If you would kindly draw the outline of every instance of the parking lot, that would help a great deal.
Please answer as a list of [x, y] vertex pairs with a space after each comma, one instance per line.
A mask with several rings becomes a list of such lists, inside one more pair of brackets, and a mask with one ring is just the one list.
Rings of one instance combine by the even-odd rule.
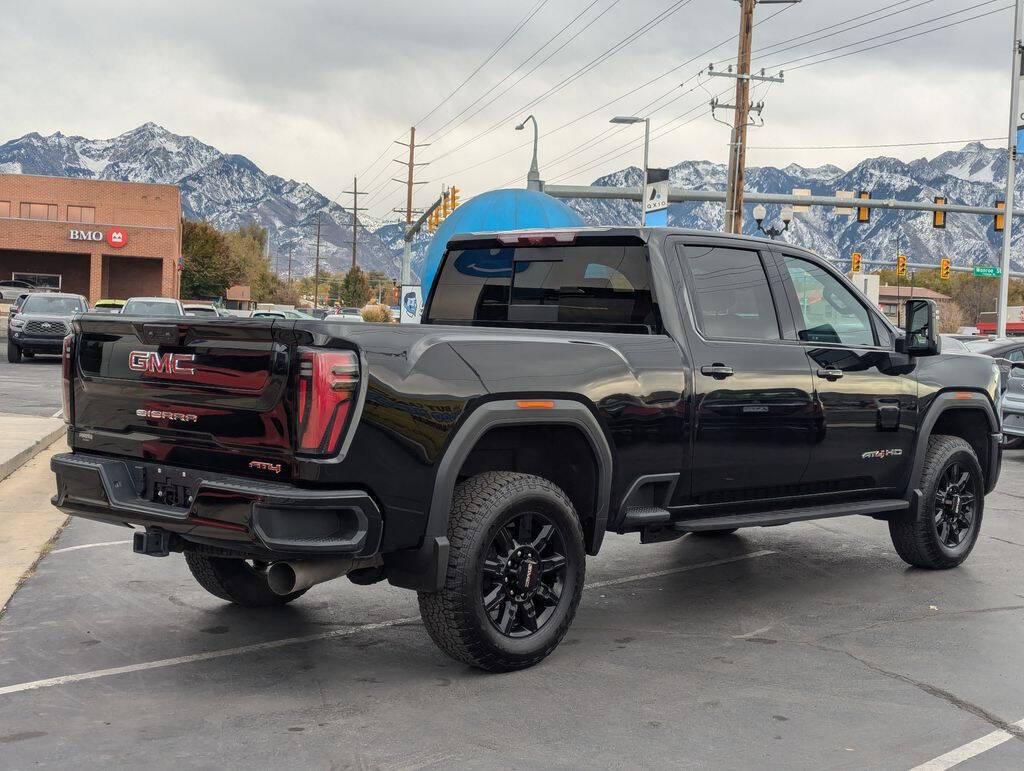
[[[360, 588], [343, 579], [317, 587], [287, 608], [254, 612], [225, 604], [198, 588], [178, 555], [160, 559], [133, 555], [128, 532], [78, 519], [68, 525], [0, 616], [0, 750], [5, 768], [68, 766], [420, 768], [429, 767], [669, 766], [911, 768], [939, 757], [938, 769], [963, 759], [962, 768], [1006, 768], [1024, 765], [1024, 710], [1024, 672], [1019, 665], [1024, 628], [1024, 522], [1017, 512], [1024, 493], [1024, 453], [1009, 454], [998, 491], [988, 499], [982, 536], [972, 558], [962, 568], [945, 573], [908, 569], [893, 552], [884, 524], [859, 517], [741, 532], [729, 538], [640, 546], [634, 537], [610, 536], [600, 557], [589, 560], [588, 585], [576, 621], [559, 650], [535, 669], [508, 675], [488, 675], [447, 660], [430, 642], [419, 620], [414, 595], [382, 584]], [[49, 476], [41, 476], [37, 496], [49, 496]]]
[[[47, 416], [53, 415], [61, 409], [60, 378], [60, 359], [56, 356], [38, 356], [32, 359], [23, 359], [21, 363], [16, 365], [8, 363], [6, 356], [7, 337], [0, 331], [0, 412]], [[0, 323], [6, 327], [6, 317], [0, 316]]]

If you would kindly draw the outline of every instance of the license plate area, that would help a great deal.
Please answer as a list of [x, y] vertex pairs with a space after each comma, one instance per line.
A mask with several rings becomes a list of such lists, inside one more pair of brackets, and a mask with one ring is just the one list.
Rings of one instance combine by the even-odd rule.
[[146, 469], [145, 478], [145, 496], [150, 502], [175, 507], [187, 512], [191, 508], [199, 483], [199, 476], [187, 470], [171, 469], [157, 466]]

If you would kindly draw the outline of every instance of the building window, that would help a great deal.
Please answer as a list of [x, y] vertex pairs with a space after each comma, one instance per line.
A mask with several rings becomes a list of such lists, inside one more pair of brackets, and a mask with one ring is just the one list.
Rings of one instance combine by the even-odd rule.
[[0, 201], [0, 217], [5, 218], [10, 218], [10, 201]]
[[21, 218], [26, 219], [48, 220], [57, 221], [57, 204], [29, 203], [21, 203], [20, 212]]
[[61, 291], [62, 276], [58, 274], [45, 274], [22, 272], [12, 272], [12, 279], [29, 282], [38, 289], [42, 289], [52, 291]]
[[86, 206], [77, 206], [69, 205], [67, 208], [67, 222], [95, 223], [95, 208]]

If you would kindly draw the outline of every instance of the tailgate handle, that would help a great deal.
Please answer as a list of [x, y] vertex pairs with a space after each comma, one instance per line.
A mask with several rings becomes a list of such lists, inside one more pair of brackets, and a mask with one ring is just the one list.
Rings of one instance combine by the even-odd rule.
[[144, 324], [143, 331], [144, 342], [153, 345], [177, 345], [179, 337], [179, 331], [177, 325]]

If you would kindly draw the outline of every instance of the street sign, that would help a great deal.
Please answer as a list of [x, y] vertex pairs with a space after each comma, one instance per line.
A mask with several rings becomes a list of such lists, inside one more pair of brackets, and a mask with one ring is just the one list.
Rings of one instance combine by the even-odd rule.
[[[837, 206], [834, 210], [835, 214], [839, 216], [852, 216], [855, 211], [853, 207], [841, 207]], [[835, 198], [850, 199], [854, 199], [854, 191], [844, 191], [840, 190], [835, 193]]]
[[418, 285], [402, 285], [401, 290], [400, 323], [406, 323], [419, 324], [422, 312], [422, 304], [421, 287]]
[[[791, 195], [803, 197], [811, 197], [811, 189], [804, 189], [796, 188], [792, 190]], [[793, 205], [793, 209], [794, 213], [805, 213], [810, 212], [811, 208], [810, 206], [800, 205]]]
[[990, 277], [1001, 277], [1001, 269], [997, 266], [982, 265], [982, 266], [973, 266], [973, 276]]
[[665, 169], [649, 168], [647, 172], [647, 180], [644, 188], [643, 207], [643, 221], [645, 226], [667, 226], [668, 222], [667, 216], [669, 187], [669, 171]]

